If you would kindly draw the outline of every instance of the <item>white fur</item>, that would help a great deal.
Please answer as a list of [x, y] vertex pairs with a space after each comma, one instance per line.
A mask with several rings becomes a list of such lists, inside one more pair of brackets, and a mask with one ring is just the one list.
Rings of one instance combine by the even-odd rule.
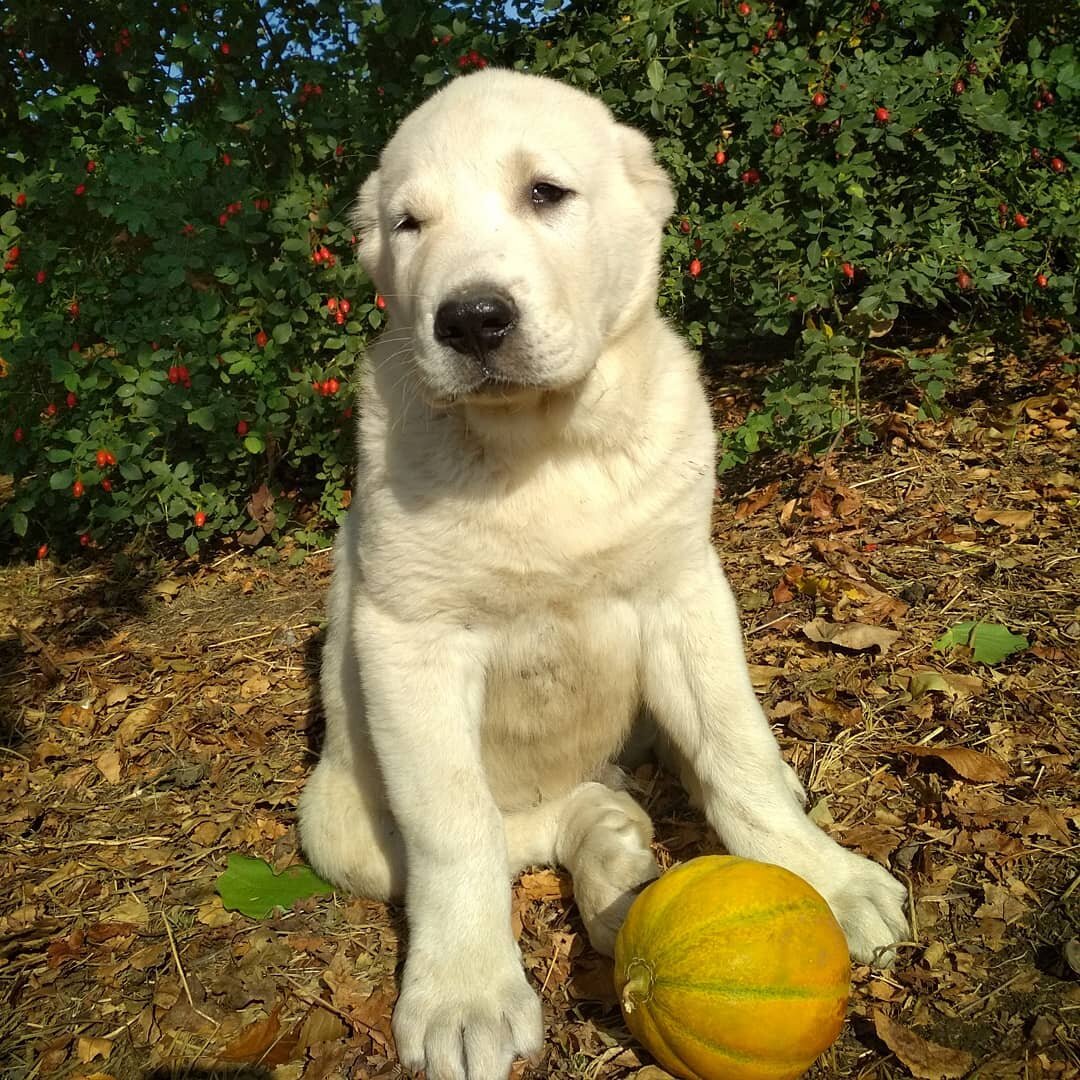
[[[799, 782], [785, 765], [750, 685], [733, 597], [710, 542], [715, 439], [694, 356], [655, 311], [660, 232], [673, 207], [670, 185], [642, 136], [617, 124], [601, 104], [555, 82], [514, 73], [489, 71], [453, 82], [404, 121], [360, 195], [363, 260], [389, 304], [390, 328], [374, 349], [359, 422], [359, 471], [352, 509], [337, 543], [322, 684], [327, 720], [326, 747], [299, 807], [303, 844], [317, 871], [346, 888], [375, 898], [406, 896], [410, 944], [394, 1026], [402, 1062], [436, 1080], [503, 1080], [515, 1055], [536, 1055], [543, 1039], [539, 1002], [524, 976], [510, 928], [509, 879], [523, 865], [559, 862], [571, 869], [583, 920], [595, 946], [607, 952], [635, 890], [655, 874], [649, 818], [619, 786], [615, 762], [641, 709], [648, 711], [728, 851], [791, 867], [817, 887], [835, 911], [859, 960], [881, 959], [906, 931], [903, 888], [881, 867], [839, 847], [803, 815]], [[444, 297], [468, 285], [492, 285], [514, 297], [522, 318], [497, 356], [512, 382], [476, 391], [467, 360], [435, 341], [434, 312]], [[528, 194], [537, 181], [560, 183], [575, 193], [554, 212], [537, 211]], [[406, 212], [422, 222], [418, 232], [392, 231]]]

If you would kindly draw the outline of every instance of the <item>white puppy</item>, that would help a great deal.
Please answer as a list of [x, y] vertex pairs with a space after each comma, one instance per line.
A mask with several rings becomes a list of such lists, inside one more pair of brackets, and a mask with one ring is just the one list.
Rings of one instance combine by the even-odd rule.
[[360, 193], [361, 259], [388, 304], [389, 328], [375, 347], [361, 402], [358, 473], [353, 504], [337, 545], [321, 684], [328, 726], [325, 750], [300, 802], [301, 841], [316, 870], [345, 889], [374, 898], [405, 897], [410, 941], [393, 1025], [401, 1061], [435, 1080], [503, 1080], [515, 1055], [536, 1055], [542, 1043], [541, 1007], [523, 972], [510, 923], [510, 875], [528, 864], [559, 863], [571, 870], [580, 912], [595, 947], [607, 952], [636, 888], [656, 874], [649, 818], [619, 785], [615, 762], [638, 716], [647, 715], [692, 778], [710, 822], [728, 851], [791, 868], [827, 897], [857, 958], [869, 961], [906, 933], [903, 887], [877, 865], [839, 847], [802, 813], [802, 788], [783, 760], [751, 687], [734, 600], [709, 539], [715, 478], [714, 435], [694, 356], [655, 310], [660, 236], [673, 207], [672, 187], [642, 134], [616, 123], [603, 104], [551, 80], [491, 70], [453, 82], [404, 121]]

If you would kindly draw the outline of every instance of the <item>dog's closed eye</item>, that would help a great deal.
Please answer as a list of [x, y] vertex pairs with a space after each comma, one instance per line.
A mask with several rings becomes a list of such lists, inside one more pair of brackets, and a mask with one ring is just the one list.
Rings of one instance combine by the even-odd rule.
[[420, 230], [421, 224], [417, 219], [410, 214], [406, 214], [399, 215], [393, 227], [394, 233], [409, 232], [416, 232]]

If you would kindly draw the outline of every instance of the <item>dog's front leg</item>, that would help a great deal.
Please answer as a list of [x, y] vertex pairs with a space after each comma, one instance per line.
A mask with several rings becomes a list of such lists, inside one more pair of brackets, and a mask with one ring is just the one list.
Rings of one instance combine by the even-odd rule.
[[738, 615], [731, 591], [711, 547], [695, 566], [686, 568], [645, 615], [645, 695], [659, 725], [689, 763], [701, 787], [706, 816], [730, 853], [784, 866], [808, 880], [825, 897], [845, 931], [852, 954], [862, 961], [888, 962], [890, 944], [906, 936], [907, 924], [903, 909], [907, 891], [880, 866], [839, 846], [808, 819], [796, 797], [798, 791], [753, 691], [745, 659]]
[[405, 846], [409, 944], [393, 1025], [400, 1061], [411, 1070], [425, 1069], [428, 1080], [505, 1080], [514, 1057], [537, 1055], [543, 1042], [540, 1000], [527, 983], [511, 928], [509, 875], [504, 824], [487, 785], [480, 758], [480, 728], [484, 698], [485, 635], [453, 626], [401, 622], [366, 604], [354, 616], [372, 739], [393, 813]]

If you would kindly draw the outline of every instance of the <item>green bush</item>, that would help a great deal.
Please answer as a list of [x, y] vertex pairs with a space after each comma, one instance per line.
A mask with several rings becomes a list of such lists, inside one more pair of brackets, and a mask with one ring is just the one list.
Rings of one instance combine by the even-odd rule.
[[[0, 113], [5, 149], [0, 185], [0, 471], [14, 476], [14, 490], [0, 502], [0, 543], [59, 548], [117, 540], [136, 529], [159, 528], [192, 553], [215, 532], [277, 536], [286, 525], [304, 542], [317, 542], [347, 501], [351, 388], [364, 343], [383, 320], [376, 298], [355, 267], [347, 212], [354, 191], [397, 122], [437, 85], [492, 62], [550, 74], [603, 97], [623, 119], [651, 133], [681, 195], [666, 241], [660, 305], [712, 359], [743, 348], [753, 335], [780, 336], [789, 359], [770, 379], [762, 408], [726, 438], [726, 466], [765, 446], [813, 443], [858, 418], [860, 364], [869, 340], [900, 318], [952, 323], [955, 340], [1012, 336], [1022, 312], [1066, 326], [1076, 313], [1076, 238], [1080, 231], [1080, 154], [1076, 142], [1080, 73], [1072, 45], [1080, 20], [1050, 7], [958, 6], [945, 0], [767, 5], [757, 0], [572, 4], [551, 14], [526, 3], [513, 18], [502, 3], [469, 3], [441, 11], [429, 3], [258, 5], [242, 0], [177, 3], [13, 0], [0, 18]], [[955, 360], [948, 351], [915, 354], [896, 330], [882, 342], [908, 358], [915, 393], [927, 414], [938, 410]]]

